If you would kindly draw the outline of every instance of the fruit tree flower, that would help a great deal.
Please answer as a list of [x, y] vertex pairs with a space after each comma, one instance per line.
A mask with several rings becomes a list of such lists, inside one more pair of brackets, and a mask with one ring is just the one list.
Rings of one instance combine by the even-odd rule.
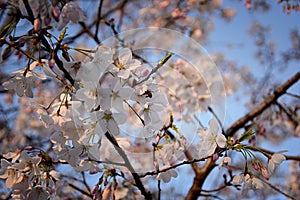
[[98, 88], [98, 94], [100, 97], [100, 104], [102, 109], [105, 110], [109, 110], [113, 107], [114, 108], [118, 111], [120, 112], [124, 112], [124, 106], [123, 108], [124, 100], [129, 100], [134, 91], [135, 90], [129, 87], [123, 87], [121, 81], [117, 79], [113, 79], [112, 82], [113, 82], [112, 87], [106, 88], [102, 87]]
[[62, 11], [60, 17], [59, 22], [57, 26], [57, 29], [60, 30], [67, 25], [70, 21], [73, 23], [77, 23], [77, 22], [86, 20], [86, 18], [83, 12], [77, 3], [73, 2], [68, 2], [70, 3], [66, 3], [62, 9]]
[[268, 162], [268, 170], [271, 175], [274, 171], [276, 167], [277, 166], [281, 164], [284, 160], [286, 160], [285, 156], [282, 153], [278, 152], [279, 153], [275, 153], [273, 154]]
[[118, 125], [125, 123], [126, 119], [126, 115], [122, 113], [112, 113], [111, 111], [107, 110], [105, 111], [101, 111], [96, 113], [96, 114], [97, 115], [92, 117], [96, 117], [97, 124], [96, 124], [94, 132], [100, 136], [100, 137], [106, 133], [107, 132], [108, 132], [113, 135], [119, 135], [120, 133], [120, 131]]
[[218, 124], [216, 120], [215, 119], [211, 119], [209, 122], [209, 124], [210, 128], [208, 129], [200, 130], [199, 134], [198, 134], [201, 139], [201, 140], [198, 145], [200, 149], [200, 156], [208, 156], [214, 154], [215, 150], [217, 147], [224, 148], [226, 147], [226, 137], [222, 134], [218, 134], [219, 130]]
[[222, 158], [218, 166], [220, 168], [223, 166], [227, 166], [231, 164], [231, 158], [227, 156], [226, 156]]
[[[165, 172], [159, 173], [156, 178], [159, 180], [164, 180], [162, 181], [166, 183], [170, 182], [170, 181], [172, 177], [175, 178], [178, 176], [177, 172], [173, 169], [171, 169]], [[169, 165], [165, 165], [162, 169], [162, 170], [167, 168], [171, 166]]]
[[16, 90], [16, 92], [19, 97], [25, 96], [32, 98], [33, 96], [32, 88], [34, 87], [34, 84], [38, 77], [39, 78], [43, 79], [47, 78], [43, 75], [39, 73], [32, 71], [27, 71], [26, 76], [24, 76], [25, 70], [19, 70], [17, 71], [12, 73], [14, 76], [10, 79], [7, 81], [3, 83], [4, 88], [8, 89], [9, 90]]
[[140, 61], [136, 59], [132, 59], [132, 54], [131, 50], [127, 48], [124, 48], [120, 50], [118, 54], [118, 60], [116, 64], [115, 65], [118, 69], [117, 76], [123, 79], [127, 79], [130, 75], [130, 72], [134, 70], [141, 65], [141, 63]]
[[259, 189], [263, 189], [264, 187], [264, 183], [259, 179], [249, 174], [243, 175], [245, 174], [241, 174], [233, 177], [232, 183], [236, 185], [238, 185], [244, 183], [243, 189], [243, 193], [247, 193], [249, 190], [250, 189], [254, 190]]

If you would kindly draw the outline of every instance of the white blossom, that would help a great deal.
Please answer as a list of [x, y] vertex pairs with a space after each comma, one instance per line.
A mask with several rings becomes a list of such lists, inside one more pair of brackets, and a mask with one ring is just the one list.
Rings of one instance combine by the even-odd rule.
[[227, 166], [231, 164], [231, 158], [227, 156], [226, 156], [222, 158], [218, 166], [220, 168], [223, 166]]
[[134, 70], [141, 65], [141, 63], [140, 61], [136, 59], [132, 59], [132, 53], [130, 49], [128, 48], [124, 48], [120, 50], [118, 54], [118, 61], [115, 66], [118, 68], [117, 76], [121, 78], [125, 79], [129, 78], [130, 74], [130, 72]]
[[86, 20], [86, 17], [81, 9], [77, 3], [73, 2], [67, 2], [62, 9], [62, 11], [60, 17], [59, 22], [57, 26], [57, 29], [60, 30], [67, 25], [70, 21], [73, 23], [77, 23], [77, 22]]
[[98, 87], [98, 94], [100, 98], [100, 105], [103, 110], [109, 110], [112, 108], [113, 108], [120, 112], [125, 112], [124, 109], [123, 105], [125, 100], [129, 100], [134, 91], [135, 90], [129, 87], [123, 87], [121, 82], [119, 80], [115, 79], [112, 80], [113, 83], [111, 87], [109, 88]]
[[94, 132], [100, 136], [101, 138], [107, 131], [111, 134], [114, 135], [118, 135], [120, 134], [119, 125], [125, 123], [126, 119], [126, 115], [121, 113], [112, 113], [111, 111], [107, 110], [105, 111], [103, 111], [97, 112], [96, 117], [97, 124], [96, 124]]
[[[174, 169], [170, 169], [164, 172], [159, 173], [156, 178], [157, 180], [161, 180], [166, 183], [170, 182], [170, 181], [172, 177], [175, 178], [179, 175], [177, 173]], [[167, 168], [171, 166], [169, 165], [165, 165], [162, 169], [162, 170]]]
[[200, 131], [198, 134], [201, 139], [201, 140], [198, 145], [200, 149], [200, 156], [207, 156], [212, 155], [217, 147], [224, 148], [226, 147], [226, 141], [227, 143], [226, 137], [222, 134], [218, 134], [219, 130], [218, 124], [216, 120], [214, 119], [211, 119], [209, 122], [209, 126], [211, 127]]
[[243, 192], [244, 194], [248, 192], [249, 190], [250, 189], [255, 190], [259, 189], [263, 189], [265, 186], [265, 184], [259, 179], [248, 174], [244, 175], [245, 174], [241, 174], [233, 177], [232, 183], [235, 185], [239, 185], [243, 183], [244, 183], [243, 188]]
[[278, 152], [279, 153], [275, 153], [273, 154], [268, 162], [268, 170], [271, 175], [275, 170], [275, 168], [279, 165], [285, 160], [286, 160], [285, 156], [282, 153]]

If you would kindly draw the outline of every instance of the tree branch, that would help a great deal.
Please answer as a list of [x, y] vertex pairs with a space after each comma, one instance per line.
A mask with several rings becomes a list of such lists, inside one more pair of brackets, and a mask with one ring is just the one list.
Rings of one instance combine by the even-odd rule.
[[213, 169], [215, 166], [215, 164], [212, 158], [213, 157], [209, 158], [205, 164], [202, 168], [197, 169], [196, 174], [196, 175], [194, 178], [193, 184], [188, 193], [185, 199], [188, 200], [192, 200], [197, 199], [200, 194], [202, 190], [202, 185], [203, 187], [204, 182], [209, 174]]
[[[201, 161], [205, 161], [207, 159], [213, 157], [211, 156], [207, 156], [207, 157], [199, 159], [194, 159], [186, 160], [174, 165], [170, 166], [170, 167], [159, 170], [152, 171], [146, 172], [146, 173], [139, 176], [141, 178], [151, 175], [151, 176], [156, 175], [163, 172], [169, 171], [170, 169], [174, 169], [180, 166], [189, 164], [193, 164]], [[197, 168], [193, 168], [198, 170], [200, 169]]]
[[144, 197], [148, 200], [152, 199], [152, 196], [150, 192], [145, 189], [143, 184], [140, 179], [139, 175], [136, 173], [127, 156], [123, 149], [121, 148], [116, 140], [113, 135], [112, 135], [108, 132], [106, 132], [105, 135], [108, 140], [114, 145], [114, 147], [119, 154], [122, 158], [124, 161], [126, 166], [132, 175], [135, 181], [136, 185], [139, 189]]
[[28, 1], [29, 0], [23, 0], [24, 5], [26, 9], [28, 16], [29, 19], [32, 24], [33, 24], [34, 20], [34, 16], [32, 10]]
[[298, 71], [295, 75], [288, 80], [273, 92], [273, 94], [259, 105], [258, 107], [247, 114], [235, 122], [231, 127], [227, 129], [226, 134], [228, 136], [233, 136], [238, 130], [246, 125], [246, 123], [253, 119], [260, 114], [265, 110], [272, 104], [276, 102], [279, 97], [280, 97], [287, 92], [286, 91], [300, 79], [300, 71]]
[[95, 34], [94, 34], [96, 38], [98, 38], [97, 34], [98, 35], [100, 20], [101, 20], [101, 14], [102, 10], [103, 0], [100, 0], [99, 6], [98, 9], [97, 19], [96, 26]]

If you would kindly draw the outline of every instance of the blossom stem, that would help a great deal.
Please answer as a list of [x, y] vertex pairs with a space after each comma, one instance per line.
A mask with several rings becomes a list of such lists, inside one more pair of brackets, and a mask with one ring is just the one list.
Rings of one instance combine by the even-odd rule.
[[217, 115], [209, 105], [208, 108], [208, 109], [213, 115], [216, 119], [220, 126], [222, 131], [222, 134], [225, 135], [225, 132], [222, 124], [218, 116]]
[[125, 100], [124, 101], [135, 114], [140, 120], [145, 127], [145, 122], [144, 121], [141, 117], [129, 103]]
[[64, 93], [66, 88], [62, 88], [64, 89], [60, 91], [51, 101], [48, 105], [48, 106], [43, 109], [48, 110], [57, 98], [59, 98], [59, 96], [63, 93]]
[[171, 58], [172, 54], [172, 53], [169, 52], [165, 57], [161, 59], [158, 63], [151, 71], [147, 77], [136, 83], [135, 83], [133, 87], [142, 83], [148, 80], [153, 74], [157, 72], [158, 68], [159, 69]]

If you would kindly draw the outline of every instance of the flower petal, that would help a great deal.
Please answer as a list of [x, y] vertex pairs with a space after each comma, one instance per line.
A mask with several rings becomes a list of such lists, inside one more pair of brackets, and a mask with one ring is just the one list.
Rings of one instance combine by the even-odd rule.
[[226, 147], [227, 142], [226, 137], [222, 134], [218, 134], [216, 138], [216, 142], [219, 147], [224, 148]]

